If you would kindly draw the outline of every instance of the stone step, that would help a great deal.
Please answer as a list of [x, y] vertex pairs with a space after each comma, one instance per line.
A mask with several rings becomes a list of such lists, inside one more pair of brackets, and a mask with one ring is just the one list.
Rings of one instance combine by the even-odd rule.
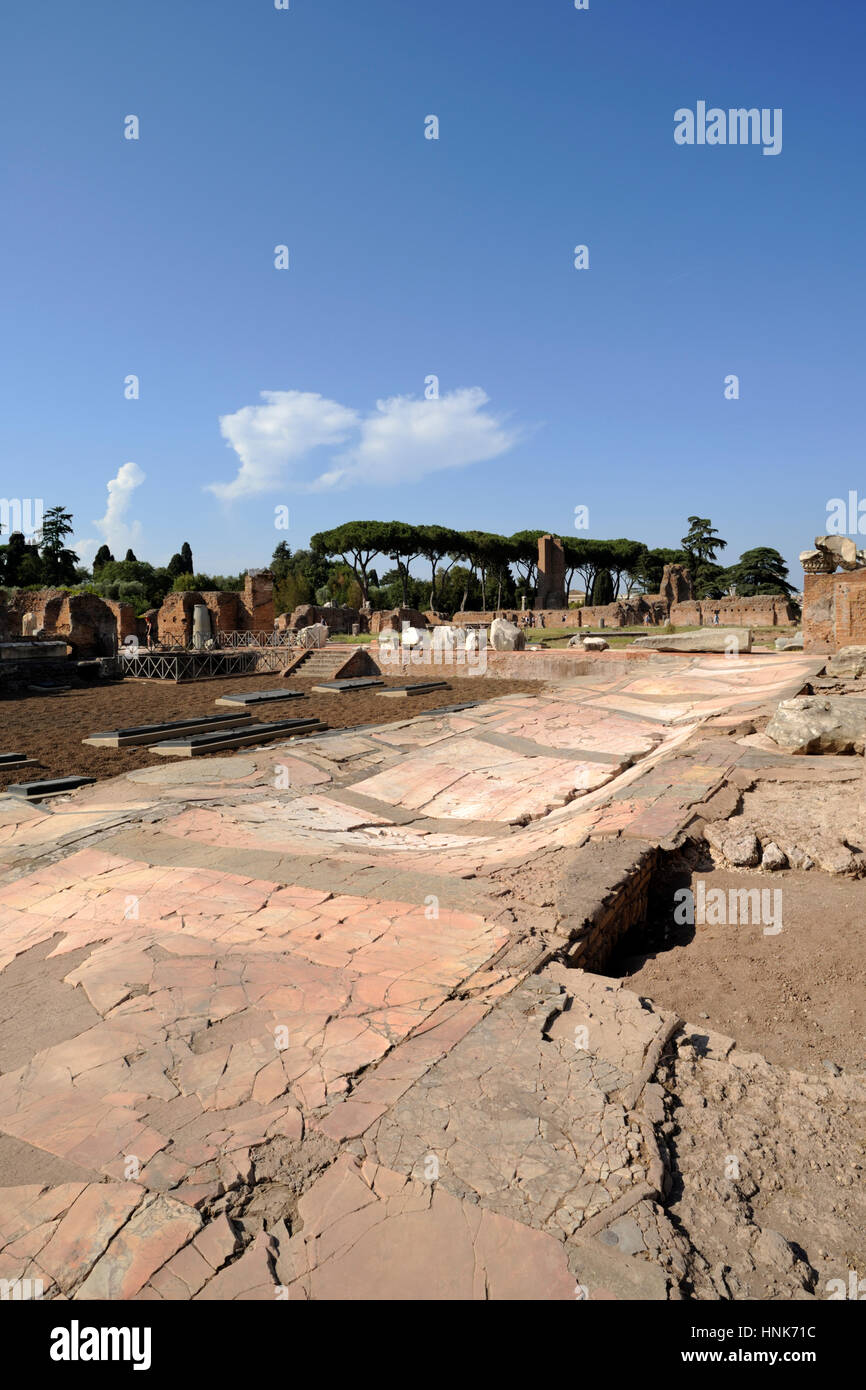
[[89, 776], [71, 776], [65, 778], [49, 779], [27, 783], [9, 785], [6, 790], [9, 795], [21, 800], [32, 801], [73, 791], [79, 787], [95, 783], [97, 779]]
[[345, 693], [357, 689], [380, 686], [384, 685], [384, 679], [377, 677], [359, 677], [355, 678], [337, 679], [312, 686], [312, 692], [319, 693]]
[[304, 692], [284, 688], [262, 691], [233, 693], [219, 698], [214, 703], [219, 706], [240, 707], [252, 706], [278, 701], [307, 698]]
[[196, 717], [188, 717], [177, 721], [135, 726], [92, 734], [81, 741], [89, 746], [117, 748], [161, 742], [173, 735], [200, 734], [213, 730], [224, 730], [251, 723], [253, 718], [250, 712], [238, 711], [233, 714], [212, 714]]
[[406, 698], [423, 694], [438, 689], [451, 689], [449, 683], [445, 681], [432, 681], [428, 682], [421, 682], [394, 687], [375, 692], [379, 698]]
[[293, 719], [263, 723], [253, 722], [237, 728], [198, 734], [153, 745], [151, 751], [162, 756], [185, 757], [197, 757], [213, 752], [260, 743], [276, 739], [287, 739], [310, 733], [319, 733], [328, 729], [327, 724], [317, 718], [310, 717], [305, 719]]
[[334, 678], [339, 670], [347, 663], [353, 652], [315, 650], [308, 653], [305, 658], [292, 669], [291, 675], [298, 675], [303, 679], [323, 679]]

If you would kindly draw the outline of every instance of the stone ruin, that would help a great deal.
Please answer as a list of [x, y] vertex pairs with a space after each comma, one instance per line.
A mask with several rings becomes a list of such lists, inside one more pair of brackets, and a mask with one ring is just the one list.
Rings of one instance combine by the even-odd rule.
[[850, 572], [866, 566], [866, 551], [858, 547], [855, 540], [850, 537], [835, 535], [824, 535], [815, 538], [815, 549], [802, 551], [799, 558], [806, 574], [831, 574], [840, 568], [845, 571]]
[[127, 635], [137, 633], [137, 620], [133, 606], [86, 593], [68, 593], [63, 590], [50, 588], [36, 591], [26, 590], [13, 591], [9, 599], [0, 598], [0, 641], [12, 644], [23, 639], [62, 641], [66, 642], [68, 655], [78, 660], [111, 657]]
[[[206, 608], [210, 618], [210, 637], [218, 646], [220, 633], [235, 631], [274, 631], [273, 577], [268, 570], [251, 570], [245, 575], [243, 591], [187, 591], [168, 594], [158, 612], [154, 628], [160, 642], [170, 646], [188, 646], [194, 643], [196, 634], [195, 609]], [[201, 616], [198, 632], [203, 637], [205, 630], [204, 620]]]
[[[674, 626], [714, 626], [718, 615], [718, 625], [771, 627], [789, 625], [798, 619], [797, 607], [784, 596], [725, 597], [720, 599], [695, 600], [691, 575], [687, 568], [673, 563], [664, 567], [659, 594], [634, 594], [618, 599], [607, 605], [585, 605], [576, 609], [535, 607], [531, 615], [531, 626], [550, 628], [619, 629], [638, 626], [657, 626], [670, 623]], [[455, 625], [488, 626], [498, 616], [516, 624], [527, 622], [528, 613], [502, 609], [495, 612], [467, 611], [456, 613], [452, 620]]]
[[804, 571], [803, 627], [804, 649], [807, 653], [830, 653], [845, 647], [866, 644], [866, 553], [850, 536], [816, 536], [814, 549], [802, 552], [800, 558]]
[[351, 635], [357, 624], [358, 630], [366, 630], [362, 625], [362, 616], [359, 610], [349, 606], [304, 604], [295, 608], [291, 614], [283, 613], [277, 616], [275, 624], [278, 631], [298, 631], [317, 624], [325, 624], [331, 633]]
[[535, 610], [567, 610], [567, 597], [565, 587], [565, 561], [562, 543], [559, 539], [550, 535], [544, 535], [538, 539], [537, 585], [534, 606]]
[[139, 619], [132, 605], [87, 593], [53, 589], [12, 591], [11, 598], [0, 597], [0, 643], [11, 644], [26, 640], [66, 642], [68, 656], [80, 661], [113, 657], [128, 636], [147, 642], [149, 622], [153, 637], [168, 646], [201, 646], [218, 642], [220, 631], [273, 631], [273, 578], [268, 571], [249, 571], [242, 592], [192, 591], [168, 594], [159, 610], [153, 609]]

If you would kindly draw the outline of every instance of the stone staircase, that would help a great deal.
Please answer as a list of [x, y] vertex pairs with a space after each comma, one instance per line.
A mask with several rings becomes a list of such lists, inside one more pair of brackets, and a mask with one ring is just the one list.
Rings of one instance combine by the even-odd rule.
[[305, 680], [312, 680], [322, 682], [334, 680], [347, 673], [346, 668], [353, 664], [352, 674], [366, 674], [354, 670], [354, 666], [358, 665], [359, 648], [341, 646], [343, 647], [327, 647], [309, 650], [298, 660], [294, 662], [285, 674], [289, 678], [297, 676]]

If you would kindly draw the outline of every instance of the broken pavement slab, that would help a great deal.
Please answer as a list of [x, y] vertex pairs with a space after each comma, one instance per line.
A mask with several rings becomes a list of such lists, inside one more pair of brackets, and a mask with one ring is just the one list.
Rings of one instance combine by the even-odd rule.
[[[61, 805], [0, 803], [0, 1000], [26, 974], [32, 1015], [51, 1009], [52, 1035], [37, 1027], [0, 1073], [0, 1165], [37, 1153], [48, 1177], [33, 1193], [10, 1183], [10, 1223], [0, 1189], [2, 1269], [43, 1271], [49, 1296], [215, 1300], [340, 1297], [490, 1297], [662, 1297], [677, 1290], [688, 1263], [664, 1211], [663, 1103], [655, 1076], [670, 1066], [669, 1018], [617, 984], [550, 961], [586, 945], [586, 928], [609, 942], [624, 885], [640, 886], [662, 836], [675, 836], [750, 752], [730, 738], [696, 746], [701, 725], [795, 694], [816, 663], [788, 653], [751, 660], [680, 658], [649, 674], [539, 686], [538, 693], [436, 712], [399, 724], [336, 733], [183, 766], [158, 766], [83, 789]], [[268, 1156], [278, 1143], [320, 1155], [280, 1210]], [[140, 1163], [134, 1184], [121, 1181], [130, 1154]], [[439, 1179], [424, 1177], [429, 1155], [439, 1158]], [[280, 1212], [231, 1220], [227, 1212]], [[109, 1205], [91, 1220], [89, 1203]], [[699, 1065], [718, 1064], [710, 1048]]]

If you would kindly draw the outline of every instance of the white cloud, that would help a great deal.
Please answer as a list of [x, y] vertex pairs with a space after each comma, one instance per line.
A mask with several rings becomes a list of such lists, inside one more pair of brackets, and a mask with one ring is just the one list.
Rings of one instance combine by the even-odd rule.
[[262, 391], [261, 397], [265, 404], [245, 407], [232, 414], [220, 417], [220, 432], [240, 458], [241, 464], [235, 479], [229, 483], [213, 483], [207, 488], [225, 501], [270, 491], [287, 483], [291, 465], [301, 461], [316, 447], [343, 444], [358, 421], [356, 412], [316, 393], [293, 391]]
[[[380, 486], [415, 482], [427, 474], [489, 460], [502, 454], [518, 443], [519, 431], [507, 428], [502, 418], [486, 410], [489, 400], [481, 387], [458, 389], [433, 401], [400, 395], [376, 402], [376, 410], [365, 416], [313, 393], [263, 392], [264, 405], [247, 407], [220, 420], [221, 431], [242, 461], [235, 479], [229, 484], [211, 484], [209, 490], [225, 500], [288, 487], [301, 491], [335, 490], [361, 483]], [[334, 458], [330, 467], [316, 476], [309, 456], [315, 447], [347, 443], [354, 434], [358, 439]]]
[[96, 551], [102, 543], [106, 542], [117, 559], [122, 559], [129, 547], [135, 548], [142, 536], [142, 527], [139, 521], [128, 522], [126, 517], [132, 501], [134, 492], [145, 480], [146, 475], [135, 462], [127, 462], [120, 467], [115, 477], [108, 480], [106, 511], [102, 518], [93, 522], [100, 534], [100, 540], [88, 539], [76, 543], [76, 550], [83, 563], [89, 563]]

